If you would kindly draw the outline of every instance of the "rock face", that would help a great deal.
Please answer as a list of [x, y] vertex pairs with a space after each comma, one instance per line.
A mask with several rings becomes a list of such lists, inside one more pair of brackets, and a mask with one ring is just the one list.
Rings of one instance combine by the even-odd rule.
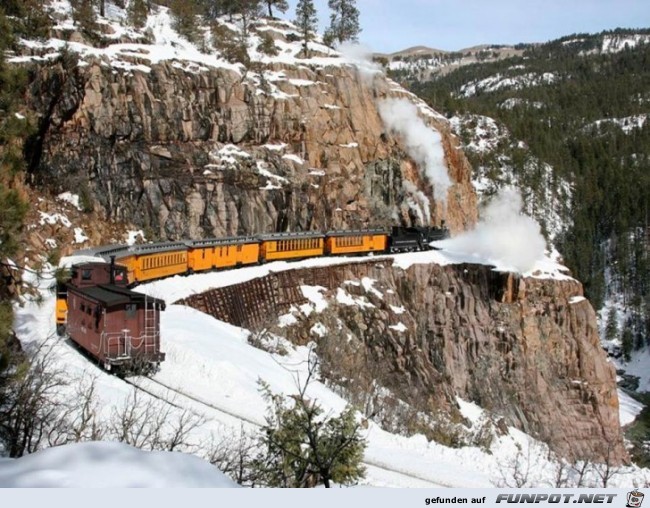
[[221, 68], [191, 70], [171, 61], [153, 65], [149, 72], [116, 70], [97, 58], [80, 65], [68, 60], [35, 68], [27, 102], [41, 117], [40, 129], [28, 148], [32, 178], [57, 193], [70, 190], [88, 194], [107, 219], [128, 222], [146, 230], [148, 238], [176, 239], [291, 230], [351, 228], [416, 223], [415, 200], [403, 183], [408, 179], [433, 202], [429, 219], [433, 225], [444, 219], [453, 231], [464, 230], [476, 221], [476, 197], [470, 182], [471, 169], [443, 119], [428, 111], [427, 121], [441, 132], [443, 148], [452, 183], [446, 205], [434, 202], [432, 187], [401, 147], [400, 140], [386, 133], [377, 111], [377, 101], [383, 97], [411, 96], [380, 75], [369, 78], [350, 65], [312, 67], [274, 64], [262, 72], [241, 75], [236, 70]]
[[[373, 372], [378, 382], [412, 405], [429, 412], [454, 410], [456, 396], [476, 403], [524, 431], [546, 441], [555, 451], [569, 458], [612, 459], [621, 460], [626, 457], [620, 435], [615, 372], [599, 345], [595, 313], [587, 300], [582, 297], [582, 285], [573, 279], [559, 280], [527, 278], [492, 271], [489, 266], [420, 264], [404, 270], [391, 266], [391, 261], [375, 261], [293, 271], [192, 297], [184, 302], [238, 324], [254, 326], [256, 319], [285, 312], [289, 306], [305, 303], [298, 286], [303, 284], [327, 287], [332, 312], [307, 316], [287, 334], [299, 343], [317, 339], [319, 351], [337, 349], [330, 373], [336, 383], [358, 378], [360, 372]], [[337, 305], [335, 295], [341, 290], [371, 305]], [[314, 331], [317, 322], [329, 330], [320, 338]], [[353, 354], [364, 360], [345, 369]], [[239, 299], [229, 299], [227, 293], [237, 294]], [[240, 295], [251, 297], [246, 302]]]

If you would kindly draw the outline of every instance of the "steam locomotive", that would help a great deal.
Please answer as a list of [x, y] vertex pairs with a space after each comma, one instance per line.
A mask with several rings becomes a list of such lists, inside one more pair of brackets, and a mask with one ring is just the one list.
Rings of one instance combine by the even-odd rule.
[[160, 312], [165, 309], [164, 301], [135, 292], [128, 288], [139, 283], [179, 275], [258, 264], [278, 260], [300, 259], [323, 256], [355, 255], [409, 252], [430, 249], [431, 242], [447, 238], [450, 234], [443, 224], [439, 227], [394, 227], [389, 231], [379, 229], [344, 231], [284, 233], [187, 241], [154, 243], [134, 246], [110, 246], [87, 249], [76, 254], [103, 258], [105, 262], [90, 262], [73, 266], [70, 278], [57, 286], [56, 321], [58, 335], [67, 334], [75, 343], [109, 370], [115, 367], [128, 367], [136, 363], [156, 368], [166, 357], [160, 350]]

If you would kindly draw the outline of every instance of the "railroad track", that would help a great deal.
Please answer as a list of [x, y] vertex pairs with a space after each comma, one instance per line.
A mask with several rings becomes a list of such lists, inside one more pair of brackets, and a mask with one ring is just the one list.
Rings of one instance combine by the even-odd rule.
[[[262, 427], [264, 424], [249, 418], [213, 404], [193, 395], [184, 392], [167, 384], [153, 378], [145, 378], [149, 381], [181, 397], [192, 401], [218, 412], [239, 420], [250, 424], [258, 428]], [[425, 477], [403, 469], [397, 469], [389, 465], [379, 461], [366, 459], [361, 463], [366, 466], [370, 466], [390, 473], [399, 475], [407, 478], [419, 480], [423, 482], [428, 483], [433, 487], [442, 487], [455, 488], [459, 485], [453, 485], [449, 483]], [[178, 409], [189, 409], [171, 401], [163, 396], [152, 391], [131, 380], [124, 379], [125, 382], [155, 398], [169, 404]]]

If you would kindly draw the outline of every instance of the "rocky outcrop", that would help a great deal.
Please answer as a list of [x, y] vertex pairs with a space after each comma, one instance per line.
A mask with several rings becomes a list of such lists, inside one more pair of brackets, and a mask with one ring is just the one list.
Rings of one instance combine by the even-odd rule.
[[[174, 62], [161, 62], [148, 68], [114, 69], [103, 60], [86, 58], [81, 66], [68, 55], [59, 62], [35, 67], [28, 102], [40, 116], [40, 129], [28, 148], [33, 181], [43, 183], [54, 192], [84, 190], [107, 219], [128, 222], [145, 229], [149, 238], [175, 239], [277, 231], [384, 226], [397, 222], [414, 223], [413, 200], [402, 184], [406, 178], [433, 199], [432, 187], [401, 147], [400, 140], [386, 133], [377, 111], [377, 99], [408, 94], [380, 75], [369, 79], [352, 66], [298, 66], [274, 64], [258, 72], [240, 73], [231, 68], [193, 68]], [[429, 218], [432, 224], [444, 219], [454, 232], [465, 229], [476, 221], [476, 198], [470, 182], [470, 168], [444, 120], [430, 114], [428, 122], [441, 132], [446, 160], [453, 183], [446, 206], [435, 202]]]
[[[560, 280], [517, 277], [512, 274], [494, 272], [489, 266], [419, 264], [404, 270], [385, 260], [292, 271], [191, 297], [184, 302], [235, 323], [255, 327], [256, 321], [306, 302], [298, 288], [303, 284], [326, 287], [330, 308], [321, 314], [299, 315], [300, 323], [282, 333], [301, 343], [316, 339], [320, 351], [335, 358], [327, 368], [335, 383], [357, 382], [362, 372], [372, 372], [375, 380], [413, 406], [430, 413], [452, 411], [456, 405], [455, 396], [472, 401], [520, 429], [545, 441], [557, 452], [571, 458], [626, 458], [620, 435], [615, 374], [599, 344], [595, 313], [587, 300], [582, 297], [582, 285], [573, 279]], [[337, 304], [335, 295], [341, 290], [367, 303], [357, 306]], [[372, 283], [372, 290], [364, 289], [363, 279]], [[353, 355], [362, 360], [352, 363]]]

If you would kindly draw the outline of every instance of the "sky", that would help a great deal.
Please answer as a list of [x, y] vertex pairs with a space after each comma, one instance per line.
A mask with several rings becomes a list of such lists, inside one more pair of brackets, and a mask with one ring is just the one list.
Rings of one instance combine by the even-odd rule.
[[[586, 32], [591, 33], [619, 27], [628, 28], [650, 27], [650, 0], [357, 0], [362, 28], [359, 41], [376, 52], [390, 53], [418, 45], [453, 51], [481, 44], [515, 44], [519, 42], [543, 42], [575, 33]], [[316, 0], [321, 33], [329, 22], [329, 11], [326, 0]], [[297, 0], [289, 0], [291, 8], [283, 17], [293, 19]]]

